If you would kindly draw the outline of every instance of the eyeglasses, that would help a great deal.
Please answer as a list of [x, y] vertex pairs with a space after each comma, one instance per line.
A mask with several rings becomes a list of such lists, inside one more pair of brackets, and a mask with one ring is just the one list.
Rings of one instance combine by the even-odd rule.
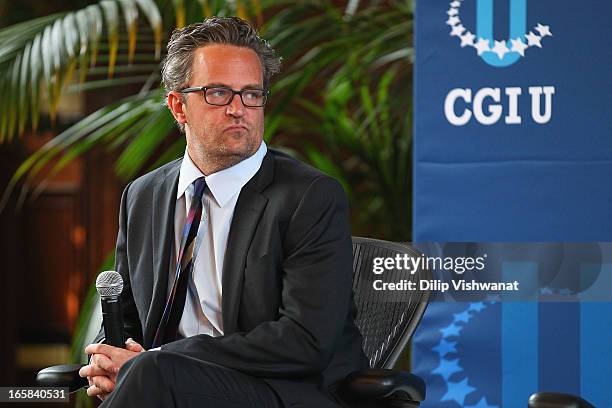
[[230, 104], [236, 94], [240, 95], [241, 101], [245, 107], [263, 107], [266, 103], [269, 92], [268, 90], [258, 89], [243, 89], [236, 91], [230, 88], [224, 87], [208, 87], [193, 87], [185, 88], [179, 92], [183, 94], [195, 92], [203, 92], [205, 100], [208, 104], [216, 106], [224, 106]]

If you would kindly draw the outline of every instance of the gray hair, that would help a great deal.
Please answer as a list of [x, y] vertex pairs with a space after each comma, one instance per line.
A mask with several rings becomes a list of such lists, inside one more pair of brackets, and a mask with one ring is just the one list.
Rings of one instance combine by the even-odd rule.
[[[194, 53], [196, 49], [211, 44], [225, 44], [252, 49], [257, 54], [262, 67], [264, 88], [268, 89], [272, 77], [280, 71], [281, 59], [267, 41], [261, 38], [253, 27], [246, 21], [237, 17], [213, 17], [174, 31], [167, 46], [167, 55], [163, 61], [162, 72], [162, 81], [167, 95], [170, 91], [178, 91], [186, 87], [190, 79]], [[179, 124], [179, 129], [184, 133], [184, 125]]]

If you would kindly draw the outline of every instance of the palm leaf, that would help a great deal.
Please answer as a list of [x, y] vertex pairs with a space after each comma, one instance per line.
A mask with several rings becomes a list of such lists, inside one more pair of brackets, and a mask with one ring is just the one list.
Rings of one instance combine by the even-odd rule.
[[55, 117], [58, 103], [67, 82], [71, 80], [76, 67], [79, 66], [79, 80], [84, 83], [87, 72], [87, 59], [91, 67], [95, 65], [100, 47], [99, 43], [105, 31], [108, 42], [108, 62], [106, 66], [109, 78], [113, 76], [120, 47], [120, 21], [122, 17], [127, 28], [127, 63], [134, 63], [136, 48], [139, 10], [145, 15], [154, 34], [155, 58], [160, 59], [162, 22], [155, 0], [103, 0], [81, 10], [67, 13], [60, 13], [11, 26], [0, 30], [0, 89], [11, 90], [16, 97], [17, 103], [0, 103], [0, 117], [4, 120], [0, 130], [0, 143], [8, 141], [17, 134], [24, 134], [28, 117], [32, 117], [32, 129], [37, 128], [40, 111], [40, 100], [45, 94], [49, 105], [49, 111], [52, 121]]
[[116, 172], [122, 179], [127, 180], [133, 178], [143, 167], [157, 147], [165, 140], [167, 136], [174, 127], [174, 120], [168, 109], [159, 103], [156, 110], [147, 115], [146, 124], [135, 136], [125, 148], [116, 163]]

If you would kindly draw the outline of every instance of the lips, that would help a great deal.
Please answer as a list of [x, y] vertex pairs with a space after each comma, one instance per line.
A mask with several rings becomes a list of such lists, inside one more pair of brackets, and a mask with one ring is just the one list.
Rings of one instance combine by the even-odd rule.
[[232, 125], [227, 127], [223, 130], [228, 131], [234, 131], [243, 130], [247, 131], [248, 130], [246, 126], [240, 125]]

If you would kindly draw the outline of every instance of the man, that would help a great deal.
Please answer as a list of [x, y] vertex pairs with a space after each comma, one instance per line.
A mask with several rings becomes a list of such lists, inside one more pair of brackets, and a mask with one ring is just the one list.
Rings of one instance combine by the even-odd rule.
[[265, 104], [271, 76], [279, 70], [280, 59], [246, 22], [237, 18], [212, 18], [173, 33], [163, 69], [163, 81], [167, 91], [167, 104], [186, 137], [187, 147], [184, 157], [145, 175], [126, 186], [122, 199], [116, 253], [116, 268], [125, 281], [122, 299], [127, 344], [125, 349], [95, 343], [85, 348], [92, 361], [79, 372], [91, 382], [87, 393], [105, 399], [103, 406], [294, 407], [334, 407], [333, 386], [350, 372], [367, 366], [358, 330], [354, 324], [355, 311], [352, 299], [352, 256], [347, 205], [343, 190], [337, 181], [281, 153], [268, 150], [263, 140]]

